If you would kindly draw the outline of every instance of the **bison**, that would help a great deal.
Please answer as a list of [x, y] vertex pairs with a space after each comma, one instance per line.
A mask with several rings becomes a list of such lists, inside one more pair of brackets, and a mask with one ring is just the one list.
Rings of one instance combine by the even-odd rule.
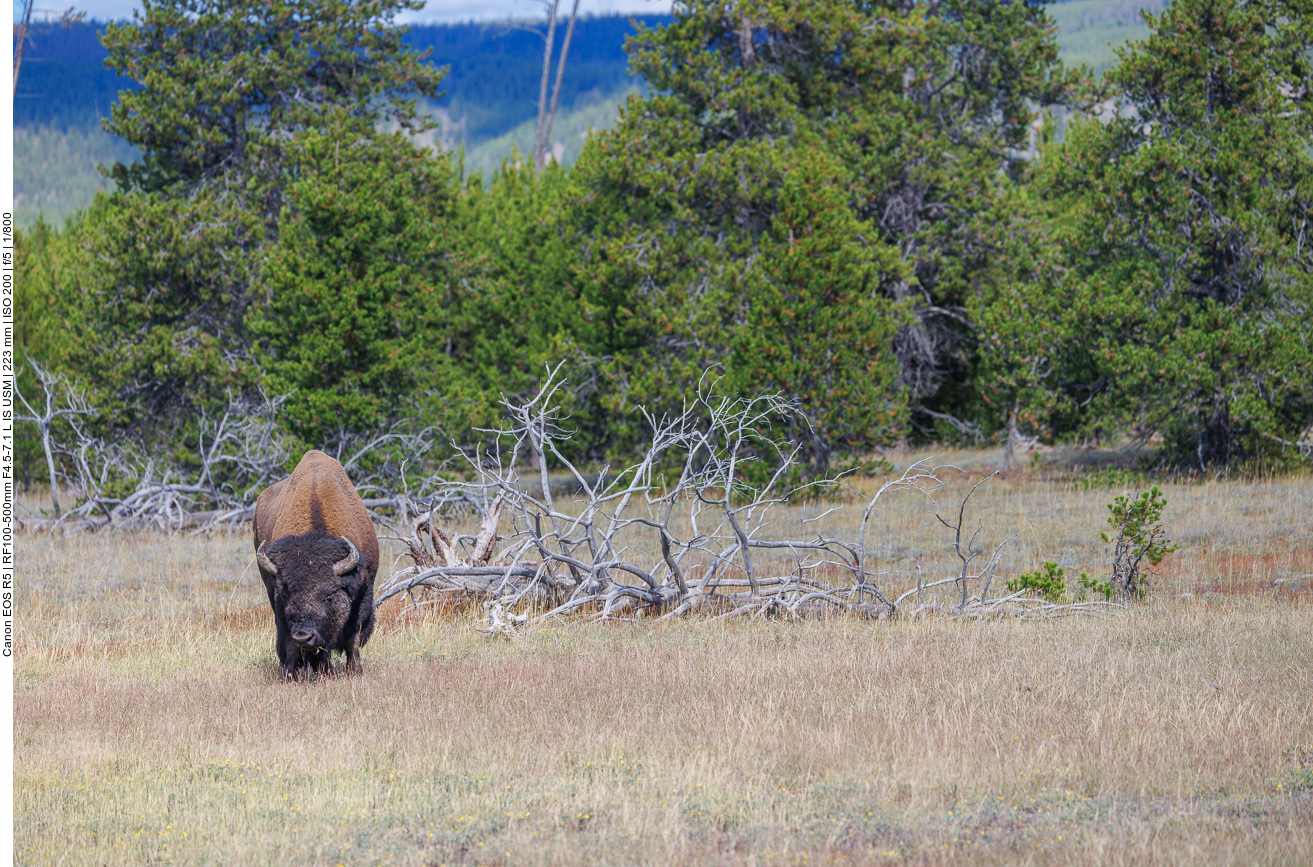
[[325, 675], [332, 673], [331, 652], [344, 652], [347, 673], [360, 674], [360, 649], [370, 639], [374, 626], [374, 588], [379, 559], [378, 540], [369, 515], [340, 462], [320, 451], [312, 450], [305, 454], [290, 477], [276, 482], [260, 494], [254, 511], [254, 540], [258, 565], [274, 614], [281, 676], [296, 681], [312, 670]]

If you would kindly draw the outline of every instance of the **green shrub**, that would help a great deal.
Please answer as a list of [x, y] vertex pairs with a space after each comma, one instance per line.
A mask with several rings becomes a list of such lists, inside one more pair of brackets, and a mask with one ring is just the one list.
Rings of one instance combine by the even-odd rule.
[[1054, 562], [1045, 562], [1042, 569], [1022, 574], [1007, 582], [1007, 588], [1010, 593], [1026, 590], [1032, 590], [1045, 599], [1052, 602], [1061, 602], [1065, 594], [1066, 588], [1063, 569]]
[[1103, 597], [1104, 601], [1110, 601], [1113, 597], [1114, 593], [1110, 581], [1104, 580], [1100, 580], [1082, 572], [1078, 582], [1082, 589], [1080, 595], [1083, 599], [1086, 591], [1090, 591], [1095, 594]]
[[[1110, 583], [1112, 591], [1119, 596], [1141, 596], [1145, 593], [1143, 564], [1147, 559], [1149, 567], [1158, 565], [1165, 556], [1179, 548], [1168, 539], [1160, 521], [1166, 502], [1160, 490], [1155, 486], [1133, 499], [1125, 495], [1118, 496], [1108, 507], [1111, 514], [1108, 520], [1109, 526], [1115, 534], [1113, 567]], [[1100, 532], [1104, 542], [1113, 542], [1113, 537], [1107, 532]]]

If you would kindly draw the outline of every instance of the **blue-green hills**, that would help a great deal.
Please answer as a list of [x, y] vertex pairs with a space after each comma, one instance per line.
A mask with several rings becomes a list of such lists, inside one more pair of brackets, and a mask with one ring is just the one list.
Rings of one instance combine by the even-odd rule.
[[[110, 188], [97, 166], [133, 159], [134, 149], [99, 128], [120, 89], [132, 85], [103, 67], [105, 52], [96, 35], [104, 25], [94, 22], [70, 26], [36, 25], [30, 33], [15, 99], [15, 204], [19, 225], [30, 225], [40, 216], [57, 225], [89, 203], [97, 190]], [[532, 137], [541, 70], [542, 36], [527, 26], [508, 21], [412, 26], [408, 40], [419, 49], [430, 51], [430, 62], [450, 68], [443, 85], [447, 96], [431, 107], [440, 122], [436, 138], [445, 148], [465, 147], [465, 167], [489, 173], [515, 150], [527, 151]], [[575, 159], [590, 129], [604, 128], [614, 121], [616, 104], [642, 83], [630, 76], [622, 43], [635, 26], [660, 26], [667, 16], [602, 16], [581, 18], [573, 38], [552, 140], [567, 165]], [[1117, 61], [1113, 46], [1148, 34], [1138, 14], [1142, 7], [1159, 10], [1164, 0], [1077, 0], [1050, 6], [1065, 61], [1103, 71]]]

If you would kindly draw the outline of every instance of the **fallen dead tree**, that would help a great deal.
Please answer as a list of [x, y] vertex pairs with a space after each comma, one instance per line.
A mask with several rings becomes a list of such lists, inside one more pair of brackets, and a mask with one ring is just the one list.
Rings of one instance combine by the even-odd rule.
[[[230, 397], [226, 408], [214, 414], [202, 412], [196, 426], [194, 445], [186, 461], [149, 454], [129, 442], [98, 437], [89, 421], [99, 415], [78, 385], [29, 361], [40, 383], [42, 400], [33, 405], [18, 393], [26, 412], [15, 419], [35, 425], [40, 436], [49, 478], [52, 509], [45, 515], [17, 516], [19, 532], [50, 532], [64, 535], [111, 530], [149, 530], [206, 534], [243, 529], [252, 520], [255, 499], [263, 489], [283, 476], [292, 454], [278, 416], [287, 395], [270, 397], [262, 392]], [[440, 491], [413, 498], [399, 491], [428, 491], [442, 479], [438, 473], [418, 474], [395, 456], [426, 452], [432, 445], [436, 432], [429, 427], [414, 433], [404, 421], [366, 437], [340, 431], [334, 443], [323, 444], [352, 472], [374, 517], [415, 505], [448, 510], [466, 504], [461, 494]], [[74, 505], [61, 508], [61, 491]]]
[[[944, 613], [965, 617], [1051, 617], [1114, 611], [1110, 603], [1055, 604], [1018, 593], [991, 599], [989, 593], [1007, 538], [978, 567], [977, 530], [966, 533], [966, 511], [977, 482], [950, 518], [934, 515], [953, 535], [951, 546], [961, 564], [954, 575], [923, 582], [917, 567], [917, 587], [895, 596], [875, 564], [874, 519], [884, 498], [903, 491], [932, 497], [956, 469], [919, 462], [864, 496], [841, 477], [798, 483], [797, 448], [771, 435], [772, 423], [797, 410], [778, 396], [735, 398], [701, 390], [676, 417], [644, 417], [652, 434], [637, 462], [619, 471], [582, 472], [562, 452], [569, 435], [554, 399], [564, 384], [552, 372], [536, 396], [526, 402], [504, 401], [508, 420], [486, 449], [458, 450], [465, 463], [462, 482], [432, 468], [433, 431], [410, 434], [396, 428], [356, 441], [343, 440], [344, 464], [354, 465], [382, 445], [389, 448], [357, 482], [367, 508], [407, 546], [411, 564], [382, 581], [378, 604], [400, 596], [408, 607], [434, 605], [483, 606], [489, 632], [505, 632], [575, 613], [602, 618], [667, 618], [695, 613], [713, 620], [747, 616], [797, 618], [842, 614], [870, 618]], [[61, 475], [78, 505], [54, 517], [19, 519], [21, 530], [73, 533], [123, 529], [199, 533], [246, 528], [256, 493], [281, 476], [289, 453], [275, 420], [280, 398], [236, 402], [216, 418], [201, 418], [193, 468], [161, 467], [122, 447], [97, 440], [82, 426], [80, 397], [65, 406], [50, 400], [48, 383], [48, 405], [38, 424], [64, 418], [72, 445], [52, 446], [74, 471]], [[803, 497], [846, 500], [803, 522], [800, 532], [786, 534], [775, 521], [776, 506]], [[483, 518], [474, 535], [447, 534], [441, 522], [472, 511]], [[848, 532], [826, 530], [825, 518], [855, 507], [861, 516]], [[552, 463], [567, 473], [565, 481], [548, 476]], [[938, 594], [955, 584], [955, 602]]]
[[[1105, 612], [1115, 607], [1103, 602], [1059, 606], [1015, 594], [992, 601], [986, 595], [1006, 541], [997, 546], [983, 568], [972, 572], [974, 536], [962, 541], [968, 493], [954, 523], [939, 519], [954, 532], [961, 572], [891, 598], [878, 582], [867, 541], [881, 499], [904, 490], [928, 495], [942, 488], [945, 469], [920, 461], [864, 498], [855, 538], [840, 538], [813, 528], [795, 538], [772, 538], [772, 507], [806, 494], [858, 495], [839, 478], [789, 487], [797, 451], [769, 436], [771, 421], [796, 410], [779, 397], [735, 398], [699, 393], [677, 417], [646, 418], [653, 435], [639, 461], [619, 472], [586, 477], [560, 450], [568, 436], [552, 398], [562, 384], [551, 375], [537, 395], [526, 402], [505, 401], [509, 425], [496, 433], [510, 443], [491, 458], [477, 453], [468, 459], [475, 481], [453, 486], [449, 494], [476, 504], [483, 518], [477, 534], [452, 536], [442, 529], [438, 509], [419, 510], [394, 536], [406, 544], [412, 564], [395, 572], [382, 584], [377, 603], [402, 596], [406, 610], [430, 605], [481, 604], [487, 617], [486, 632], [503, 633], [579, 612], [602, 618], [668, 618], [697, 612], [715, 620], [746, 616], [796, 618], [837, 614], [874, 618], [943, 612], [972, 617], [1044, 617]], [[572, 475], [579, 494], [558, 503], [544, 457]], [[957, 606], [949, 606], [925, 592], [955, 582], [962, 592]], [[536, 478], [521, 478], [517, 469], [524, 455], [537, 455]], [[775, 467], [759, 484], [747, 481], [766, 464]], [[814, 525], [843, 506], [837, 506], [803, 523]], [[498, 535], [504, 522], [510, 526], [506, 538]]]
[[[83, 417], [95, 417], [78, 387], [33, 365], [41, 383], [47, 409], [42, 417], [31, 415], [19, 419], [38, 424], [50, 473], [54, 516], [19, 517], [20, 531], [71, 534], [109, 530], [143, 530], [209, 532], [219, 529], [235, 530], [251, 520], [255, 495], [280, 476], [290, 453], [275, 419], [284, 397], [252, 396], [231, 398], [225, 410], [215, 416], [202, 413], [196, 429], [195, 460], [187, 468], [140, 453], [128, 443], [109, 441], [95, 434]], [[61, 511], [56, 493], [60, 482], [77, 504]], [[62, 443], [51, 437], [52, 420], [64, 416]]]
[[165, 501], [160, 507], [140, 516], [106, 514], [83, 517], [75, 513], [59, 518], [18, 518], [19, 532], [57, 532], [66, 535], [114, 529], [119, 530], [155, 530], [168, 533], [183, 531], [212, 532], [220, 528], [232, 532], [245, 529], [253, 515], [254, 507], [185, 511], [174, 502]]

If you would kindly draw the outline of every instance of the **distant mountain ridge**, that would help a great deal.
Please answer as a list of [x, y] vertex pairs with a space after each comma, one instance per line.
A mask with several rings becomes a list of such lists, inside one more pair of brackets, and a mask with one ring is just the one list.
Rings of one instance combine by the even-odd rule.
[[[451, 67], [443, 86], [448, 95], [440, 103], [459, 127], [453, 139], [472, 145], [504, 134], [535, 115], [542, 68], [543, 38], [519, 22], [485, 22], [453, 25], [412, 26], [407, 40], [418, 49], [431, 49], [430, 62]], [[629, 16], [580, 17], [572, 39], [558, 112], [565, 113], [636, 85], [628, 70], [623, 45], [626, 37], [635, 32]], [[635, 21], [647, 27], [660, 26], [674, 20], [668, 16], [633, 16]], [[558, 26], [556, 36], [558, 53], [565, 27]]]
[[98, 35], [105, 25], [99, 21], [75, 24], [67, 28], [54, 24], [33, 24], [29, 31], [14, 99], [14, 124], [16, 128], [40, 126], [67, 129], [81, 129], [99, 125], [99, 119], [106, 116], [119, 91], [132, 87], [132, 83], [103, 66], [107, 52], [99, 42]]
[[[107, 116], [119, 91], [134, 85], [102, 66], [106, 53], [96, 36], [105, 24], [90, 22], [67, 27], [37, 24], [30, 31], [15, 99], [15, 208], [19, 226], [31, 225], [40, 213], [56, 225], [90, 203], [96, 189], [110, 189], [110, 183], [98, 174], [97, 164], [133, 159], [134, 148], [100, 130], [100, 119]], [[541, 73], [542, 37], [523, 22], [474, 22], [461, 24], [411, 25], [408, 40], [419, 50], [431, 50], [430, 63], [449, 66], [444, 97], [434, 107], [442, 126], [431, 142], [453, 149], [464, 144], [467, 168], [491, 172], [516, 146], [522, 154], [529, 149]], [[581, 17], [572, 41], [553, 138], [567, 165], [573, 162], [589, 130], [608, 127], [616, 117], [615, 104], [643, 83], [629, 75], [623, 40], [634, 31], [630, 16]], [[1062, 0], [1047, 8], [1057, 24], [1063, 59], [1072, 64], [1085, 63], [1100, 73], [1117, 60], [1112, 46], [1149, 34], [1139, 17], [1140, 7], [1159, 13], [1168, 0]], [[674, 20], [668, 15], [639, 15], [631, 18], [641, 26], [656, 27]], [[559, 26], [556, 39], [563, 40], [565, 28]]]
[[[535, 114], [542, 59], [542, 37], [519, 22], [483, 22], [479, 23], [411, 26], [407, 40], [419, 50], [429, 50], [431, 64], [450, 67], [443, 86], [447, 95], [439, 104], [460, 130], [459, 139], [470, 145], [504, 134]], [[89, 21], [66, 28], [52, 24], [34, 25], [29, 34], [15, 100], [15, 127], [52, 127], [64, 130], [97, 127], [121, 90], [135, 85], [102, 65], [107, 54], [97, 38], [105, 23]], [[571, 44], [559, 108], [562, 113], [633, 86], [622, 43], [634, 30], [630, 16], [598, 16], [579, 19]], [[668, 16], [632, 16], [644, 26], [655, 27], [673, 20]], [[556, 37], [558, 51], [566, 28], [558, 27]]]

